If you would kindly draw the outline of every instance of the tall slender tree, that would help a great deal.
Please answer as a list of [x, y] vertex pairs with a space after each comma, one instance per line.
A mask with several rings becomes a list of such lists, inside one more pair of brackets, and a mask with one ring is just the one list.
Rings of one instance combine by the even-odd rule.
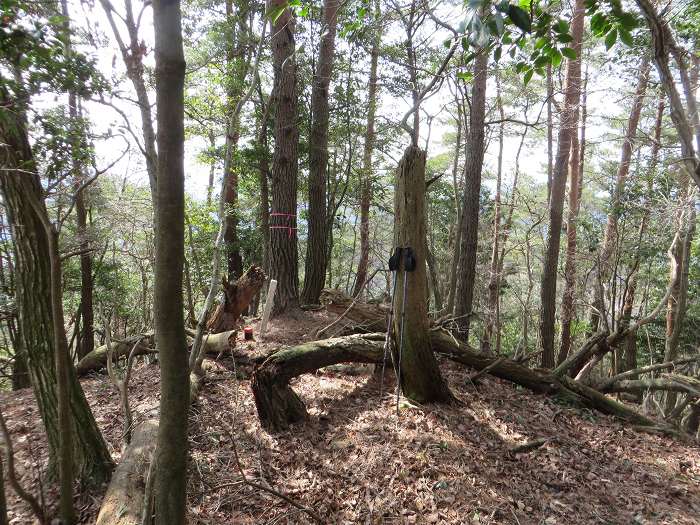
[[562, 327], [560, 349], [557, 359], [559, 364], [568, 357], [572, 342], [571, 326], [576, 312], [575, 305], [577, 277], [577, 249], [578, 237], [577, 232], [580, 203], [585, 154], [585, 130], [587, 110], [586, 105], [587, 93], [586, 95], [587, 73], [583, 88], [581, 110], [581, 135], [580, 140], [577, 134], [573, 134], [569, 165], [569, 181], [568, 212], [566, 228], [566, 258], [564, 271], [565, 277], [564, 291], [562, 296], [561, 323]]
[[183, 310], [184, 208], [184, 91], [185, 63], [182, 40], [180, 0], [155, 0], [153, 4], [155, 36], [157, 137], [158, 152], [155, 223], [168, 226], [156, 229], [155, 252], [154, 315], [156, 344], [160, 359], [161, 376], [160, 387], [160, 419], [157, 441], [155, 496], [156, 524], [178, 525], [186, 522], [187, 437], [189, 397], [189, 372]]
[[324, 0], [322, 15], [321, 35], [316, 69], [313, 79], [311, 102], [312, 119], [309, 146], [309, 197], [308, 236], [302, 299], [304, 303], [311, 304], [318, 303], [320, 294], [325, 284], [327, 266], [330, 253], [327, 246], [329, 239], [329, 221], [327, 209], [327, 196], [326, 185], [328, 158], [329, 100], [329, 87], [333, 72], [336, 32], [338, 20], [339, 0]]
[[465, 147], [464, 188], [462, 200], [461, 235], [459, 249], [459, 275], [455, 298], [455, 316], [460, 338], [467, 341], [469, 337], [470, 324], [472, 312], [475, 283], [480, 201], [481, 177], [483, 168], [486, 106], [486, 90], [489, 54], [487, 49], [480, 49], [475, 56], [473, 70], [473, 82], [471, 92], [471, 105], [469, 113], [469, 128]]
[[571, 26], [572, 48], [577, 55], [573, 60], [568, 58], [564, 102], [561, 114], [556, 158], [552, 177], [551, 194], [548, 207], [549, 223], [541, 282], [541, 298], [540, 331], [543, 350], [542, 357], [542, 366], [546, 368], [554, 367], [555, 357], [554, 348], [557, 278], [563, 216], [563, 205], [572, 139], [578, 128], [577, 120], [581, 89], [581, 57], [585, 7], [583, 0], [576, 0], [574, 7]]
[[360, 191], [360, 253], [353, 296], [358, 296], [365, 285], [369, 268], [370, 242], [370, 210], [372, 199], [373, 168], [372, 163], [373, 152], [376, 138], [375, 123], [378, 95], [378, 70], [379, 48], [381, 44], [382, 32], [380, 21], [381, 14], [379, 0], [374, 1], [373, 18], [375, 26], [370, 54], [370, 68], [368, 81], [367, 102], [367, 114], [366, 129], [364, 139]]
[[621, 212], [621, 200], [624, 193], [629, 172], [630, 164], [636, 141], [637, 130], [645, 99], [650, 69], [650, 64], [648, 58], [643, 58], [640, 67], [636, 90], [633, 101], [622, 146], [620, 162], [618, 167], [610, 201], [610, 210], [608, 214], [602, 247], [601, 248], [594, 281], [594, 300], [591, 318], [591, 331], [597, 331], [601, 313], [606, 311], [603, 294], [603, 288], [606, 284], [612, 271], [611, 262], [618, 243], [618, 225]]
[[273, 313], [278, 314], [298, 305], [298, 273], [297, 214], [298, 160], [299, 130], [297, 119], [298, 107], [297, 69], [295, 53], [295, 20], [292, 12], [283, 0], [269, 0], [268, 11], [275, 14], [272, 23], [272, 48], [274, 75], [273, 91], [274, 139], [273, 163], [271, 176], [270, 251], [270, 277], [278, 282]]

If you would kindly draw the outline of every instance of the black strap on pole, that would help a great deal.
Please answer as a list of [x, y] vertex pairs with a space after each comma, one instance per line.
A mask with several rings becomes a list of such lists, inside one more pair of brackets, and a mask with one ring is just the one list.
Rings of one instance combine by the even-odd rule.
[[[403, 247], [396, 247], [393, 254], [389, 257], [389, 270], [394, 274], [393, 279], [393, 284], [391, 290], [391, 307], [389, 313], [385, 340], [380, 383], [379, 397], [381, 398], [383, 394], [383, 389], [385, 373], [385, 367], [391, 342], [391, 332], [393, 316], [393, 311], [395, 302], [396, 288], [399, 268], [403, 252]], [[398, 372], [393, 359], [392, 360], [392, 365], [398, 378]]]
[[408, 246], [403, 248], [401, 260], [401, 268], [404, 272], [403, 279], [403, 296], [401, 310], [401, 318], [399, 334], [399, 344], [398, 355], [397, 376], [396, 405], [397, 417], [399, 413], [399, 403], [401, 391], [401, 366], [405, 320], [405, 311], [407, 292], [407, 274], [414, 271], [416, 267], [416, 261], [415, 254], [412, 247]]

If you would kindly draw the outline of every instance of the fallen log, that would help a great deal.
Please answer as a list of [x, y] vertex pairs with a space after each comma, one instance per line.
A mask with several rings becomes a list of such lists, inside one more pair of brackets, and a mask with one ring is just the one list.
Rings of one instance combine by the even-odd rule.
[[287, 429], [290, 424], [307, 419], [307, 412], [303, 402], [288, 384], [291, 379], [305, 373], [313, 372], [324, 367], [346, 362], [375, 363], [382, 362], [384, 334], [367, 334], [328, 339], [306, 343], [277, 352], [264, 361], [260, 367], [256, 369], [251, 380], [251, 386], [259, 418], [263, 427], [274, 432]]
[[321, 304], [330, 312], [344, 317], [348, 322], [341, 328], [341, 333], [354, 332], [360, 331], [368, 333], [386, 331], [387, 325], [387, 318], [390, 306], [382, 303], [372, 303], [356, 301], [340, 290], [334, 289], [324, 289], [321, 293], [320, 300]]
[[[113, 474], [104, 496], [95, 525], [142, 525], [145, 502], [144, 493], [148, 469], [155, 452], [159, 422], [159, 409], [157, 404], [151, 404], [138, 418], [139, 422], [133, 430], [130, 444], [124, 451], [121, 459]], [[190, 376], [190, 401], [195, 402], [204, 377], [193, 372]]]
[[[133, 356], [155, 353], [153, 334], [144, 336], [140, 335], [134, 336], [118, 341], [112, 342], [113, 352], [113, 359], [126, 358], [136, 342], [142, 339], [135, 351]], [[204, 353], [217, 355], [229, 352], [234, 349], [237, 332], [234, 330], [204, 336]], [[90, 372], [100, 370], [107, 367], [107, 346], [103, 345], [94, 350], [80, 360], [76, 368], [78, 375], [83, 376]], [[238, 357], [246, 357], [242, 355]]]
[[[280, 351], [267, 358], [254, 372], [251, 383], [259, 418], [263, 427], [273, 432], [287, 429], [289, 425], [307, 419], [306, 406], [289, 385], [291, 379], [305, 373], [313, 372], [324, 367], [347, 362], [376, 363], [382, 360], [383, 333], [342, 337], [310, 342]], [[433, 351], [451, 360], [497, 377], [517, 384], [537, 393], [556, 395], [575, 405], [592, 409], [618, 418], [636, 425], [649, 427], [683, 439], [689, 438], [669, 425], [653, 420], [618, 402], [599, 391], [565, 375], [558, 377], [547, 371], [529, 369], [509, 359], [486, 356], [459, 342], [442, 330], [434, 330], [429, 333]], [[683, 391], [688, 392], [687, 384]]]
[[648, 378], [633, 380], [629, 380], [623, 379], [604, 386], [600, 391], [607, 393], [640, 393], [648, 391], [661, 391], [683, 393], [687, 393], [694, 397], [700, 397], [700, 390], [670, 377], [653, 378]]
[[207, 324], [207, 332], [214, 334], [234, 330], [237, 322], [240, 317], [247, 309], [251, 301], [260, 291], [267, 277], [261, 267], [251, 266], [245, 273], [234, 282], [230, 283], [224, 279], [222, 283], [224, 299], [217, 307]]
[[637, 425], [651, 427], [682, 440], [688, 440], [689, 437], [670, 426], [647, 417], [610, 398], [597, 390], [565, 375], [558, 377], [546, 371], [528, 369], [508, 359], [497, 365], [494, 364], [499, 358], [485, 356], [455, 340], [443, 331], [432, 331], [431, 336], [432, 349], [455, 361], [479, 370], [492, 366], [489, 374], [512, 382], [538, 393], [555, 394], [574, 404], [608, 414]]
[[[134, 346], [138, 342], [134, 354], [135, 356], [150, 353], [155, 353], [153, 333], [149, 334], [135, 335], [124, 339], [112, 342], [113, 356], [114, 360], [127, 357]], [[98, 370], [106, 367], [108, 354], [107, 345], [102, 345], [86, 355], [77, 363], [76, 370], [79, 376], [84, 375], [92, 371]]]

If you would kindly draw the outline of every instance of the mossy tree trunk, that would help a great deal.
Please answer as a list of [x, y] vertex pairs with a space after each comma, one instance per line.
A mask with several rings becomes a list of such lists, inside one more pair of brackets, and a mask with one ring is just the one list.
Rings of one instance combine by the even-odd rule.
[[[394, 316], [395, 352], [398, 352], [403, 313], [403, 343], [401, 359], [395, 356], [400, 365], [400, 383], [405, 396], [416, 402], [446, 402], [453, 398], [443, 379], [432, 351], [428, 330], [426, 259], [425, 195], [426, 191], [425, 176], [426, 152], [415, 146], [410, 146], [406, 150], [397, 170], [395, 190], [395, 202], [394, 245], [398, 247], [409, 246], [413, 249], [416, 261], [415, 270], [411, 272], [404, 272], [402, 264], [398, 273]], [[404, 279], [406, 279], [407, 294], [404, 309], [402, 313]]]
[[[59, 453], [60, 433], [58, 421], [57, 380], [54, 364], [55, 346], [51, 304], [51, 271], [49, 253], [49, 239], [31, 201], [40, 202], [42, 191], [27, 133], [23, 110], [10, 99], [8, 93], [0, 90], [0, 101], [3, 107], [14, 106], [15, 111], [3, 111], [0, 120], [0, 138], [7, 169], [0, 171], [0, 187], [12, 231], [16, 266], [23, 269], [15, 274], [18, 322], [23, 348], [25, 348], [30, 379], [48, 439], [50, 471], [54, 468]], [[109, 477], [113, 462], [76, 376], [74, 367], [70, 366], [68, 372], [68, 383], [71, 421], [74, 435], [73, 450], [74, 471], [83, 482], [100, 483]]]

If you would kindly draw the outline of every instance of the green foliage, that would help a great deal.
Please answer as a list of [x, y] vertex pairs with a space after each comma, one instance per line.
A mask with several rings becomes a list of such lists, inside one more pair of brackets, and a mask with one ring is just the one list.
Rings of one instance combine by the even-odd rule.
[[107, 90], [108, 85], [105, 79], [96, 69], [94, 61], [82, 54], [74, 52], [67, 56], [64, 48], [65, 31], [62, 18], [37, 11], [33, 4], [14, 0], [0, 0], [0, 62], [18, 75], [3, 80], [11, 95], [17, 97], [44, 91], [63, 92], [74, 90], [81, 96], [85, 97]]

